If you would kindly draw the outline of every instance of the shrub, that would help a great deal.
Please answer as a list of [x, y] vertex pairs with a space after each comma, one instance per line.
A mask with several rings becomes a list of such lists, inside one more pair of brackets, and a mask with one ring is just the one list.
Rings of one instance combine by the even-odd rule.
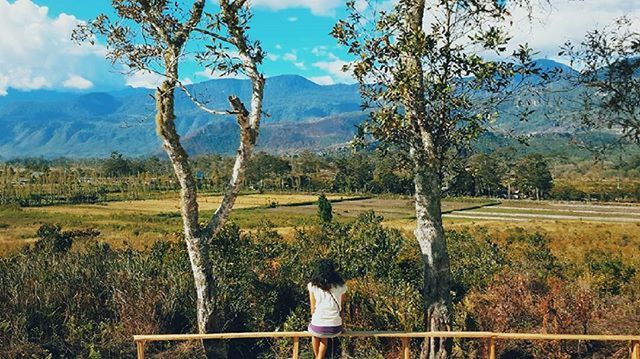
[[330, 223], [332, 220], [333, 215], [332, 212], [332, 206], [330, 202], [324, 194], [323, 194], [319, 196], [318, 203], [318, 216], [322, 224], [323, 223]]
[[[0, 357], [79, 357], [126, 358], [134, 356], [131, 335], [143, 333], [182, 333], [195, 331], [195, 296], [188, 255], [183, 242], [158, 241], [147, 249], [113, 248], [100, 242], [95, 230], [64, 231], [58, 225], [44, 225], [38, 231], [39, 241], [31, 247], [0, 260]], [[306, 286], [314, 264], [319, 257], [332, 257], [350, 287], [345, 305], [347, 326], [353, 330], [423, 330], [422, 281], [422, 262], [417, 244], [397, 231], [383, 226], [381, 217], [367, 211], [350, 223], [328, 223], [296, 230], [294, 241], [283, 238], [267, 223], [261, 223], [253, 232], [242, 232], [237, 225], [229, 225], [210, 243], [219, 317], [225, 331], [304, 330], [310, 317]], [[458, 231], [447, 231], [455, 290], [455, 329], [469, 330], [580, 333], [637, 333], [640, 329], [640, 303], [632, 290], [638, 283], [634, 267], [616, 257], [597, 252], [589, 253], [581, 270], [565, 271], [567, 265], [551, 254], [547, 237], [520, 229], [512, 232], [503, 244], [498, 245], [487, 236]], [[504, 358], [519, 352], [520, 357], [616, 357], [618, 348], [610, 344], [602, 345], [537, 342], [504, 342], [498, 347]], [[234, 340], [229, 342], [229, 357], [280, 358], [290, 354], [290, 341]], [[398, 341], [342, 340], [341, 351], [354, 357], [381, 358], [399, 353]], [[158, 343], [148, 346], [149, 354], [162, 358], [193, 358], [202, 354], [198, 345]], [[472, 341], [456, 342], [458, 352], [479, 354], [482, 349]], [[82, 247], [76, 245], [79, 238], [84, 238]]]

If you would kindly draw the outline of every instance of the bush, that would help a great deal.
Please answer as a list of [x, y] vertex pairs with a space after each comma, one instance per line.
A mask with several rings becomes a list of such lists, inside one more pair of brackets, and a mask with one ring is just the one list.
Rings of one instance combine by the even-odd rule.
[[332, 206], [330, 202], [324, 194], [323, 194], [319, 196], [318, 203], [318, 216], [321, 222], [324, 223], [330, 223], [332, 220], [333, 215], [332, 212]]
[[[159, 241], [144, 250], [116, 249], [100, 242], [94, 230], [64, 231], [57, 225], [43, 225], [38, 231], [39, 241], [33, 246], [0, 261], [0, 357], [80, 357], [125, 358], [134, 357], [131, 335], [143, 333], [183, 333], [195, 331], [195, 295], [188, 256], [183, 242]], [[348, 224], [332, 223], [297, 230], [293, 241], [282, 238], [269, 223], [264, 223], [248, 234], [229, 224], [210, 244], [220, 320], [224, 331], [304, 330], [310, 317], [306, 286], [316, 260], [321, 257], [332, 257], [349, 285], [349, 299], [345, 306], [347, 327], [352, 330], [423, 330], [422, 261], [417, 244], [397, 231], [383, 226], [381, 217], [367, 211]], [[497, 244], [484, 234], [455, 231], [447, 232], [455, 291], [455, 330], [470, 330], [579, 333], [637, 333], [640, 329], [640, 303], [632, 289], [638, 286], [635, 268], [616, 257], [597, 252], [588, 254], [585, 265], [570, 272], [551, 252], [546, 237], [519, 229], [512, 232], [503, 244]], [[600, 345], [536, 342], [526, 343], [506, 342], [498, 348], [505, 357], [518, 353], [522, 357], [616, 357], [617, 347], [611, 344]], [[290, 354], [290, 341], [234, 340], [229, 342], [229, 357], [281, 358]], [[342, 340], [341, 351], [358, 357], [377, 358], [393, 356], [399, 349], [397, 341], [359, 340]], [[149, 354], [162, 358], [191, 358], [203, 355], [197, 344], [179, 345], [158, 343], [148, 346]], [[471, 341], [456, 342], [457, 353], [480, 353], [482, 349]]]

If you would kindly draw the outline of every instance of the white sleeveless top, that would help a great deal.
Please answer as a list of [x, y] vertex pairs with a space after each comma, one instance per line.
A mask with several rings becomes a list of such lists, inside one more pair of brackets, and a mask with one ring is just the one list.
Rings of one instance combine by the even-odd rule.
[[330, 293], [310, 283], [309, 282], [308, 287], [309, 292], [313, 294], [315, 299], [315, 310], [312, 316], [311, 324], [317, 326], [333, 327], [342, 325], [342, 320], [340, 313], [342, 306], [342, 297], [347, 290], [347, 286], [343, 285], [331, 288]]

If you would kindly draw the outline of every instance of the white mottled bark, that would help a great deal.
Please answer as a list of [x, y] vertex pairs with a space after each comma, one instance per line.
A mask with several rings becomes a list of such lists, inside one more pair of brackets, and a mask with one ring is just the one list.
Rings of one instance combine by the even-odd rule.
[[207, 225], [206, 231], [209, 236], [215, 236], [224, 225], [229, 217], [243, 183], [245, 171], [256, 144], [263, 110], [263, 99], [265, 80], [257, 68], [257, 62], [249, 47], [243, 30], [238, 24], [236, 7], [242, 4], [230, 4], [225, 0], [221, 0], [220, 5], [222, 17], [229, 30], [229, 41], [235, 45], [238, 50], [238, 55], [242, 63], [242, 68], [251, 81], [252, 85], [252, 94], [250, 102], [250, 111], [246, 108], [239, 98], [233, 96], [228, 99], [235, 114], [240, 130], [240, 142], [230, 179], [224, 192], [222, 201]]
[[[441, 166], [437, 145], [430, 130], [435, 126], [429, 123], [424, 96], [425, 90], [422, 60], [415, 47], [420, 45], [413, 42], [423, 31], [423, 20], [425, 8], [425, 0], [416, 0], [411, 2], [404, 19], [405, 38], [406, 44], [400, 59], [404, 66], [402, 75], [409, 83], [403, 98], [406, 117], [411, 128], [412, 136], [409, 140], [415, 188], [415, 206], [417, 222], [414, 233], [422, 254], [424, 267], [424, 323], [426, 331], [451, 331], [450, 316], [451, 301], [450, 296], [451, 278], [448, 255], [442, 222], [441, 209], [441, 181], [440, 172]], [[422, 359], [446, 359], [451, 357], [451, 340], [446, 338], [429, 338], [424, 341], [420, 357]]]
[[[254, 54], [240, 21], [240, 13], [245, 5], [246, 0], [220, 0], [221, 18], [229, 33], [229, 39], [208, 31], [216, 40], [226, 41], [237, 48], [241, 59], [244, 71], [252, 81], [253, 89], [250, 112], [236, 96], [229, 99], [240, 127], [241, 141], [231, 179], [225, 192], [222, 203], [205, 228], [200, 227], [198, 208], [196, 183], [187, 153], [181, 143], [175, 125], [174, 101], [176, 87], [182, 88], [198, 107], [207, 110], [202, 103], [197, 102], [179, 81], [179, 62], [182, 50], [191, 33], [201, 21], [206, 0], [194, 0], [189, 19], [176, 29], [161, 18], [162, 9], [148, 1], [140, 2], [145, 18], [159, 41], [163, 43], [163, 59], [166, 79], [156, 90], [156, 128], [180, 186], [180, 207], [183, 224], [184, 237], [194, 278], [197, 302], [197, 322], [198, 332], [203, 333], [215, 332], [220, 330], [215, 299], [215, 278], [212, 270], [209, 245], [211, 239], [226, 222], [236, 199], [247, 163], [255, 146], [262, 114], [262, 101], [264, 85], [264, 79], [257, 69], [257, 63], [262, 59]], [[227, 358], [226, 349], [222, 341], [204, 341], [203, 345], [208, 358]], [[206, 111], [213, 114], [219, 111]]]
[[[450, 295], [451, 277], [447, 247], [442, 224], [441, 207], [441, 181], [436, 166], [424, 165], [433, 161], [425, 161], [425, 153], [417, 149], [411, 153], [414, 164], [414, 172], [416, 223], [415, 236], [419, 244], [423, 259], [424, 269], [423, 294], [425, 302], [424, 322], [426, 331], [451, 331], [450, 315], [451, 301]], [[451, 341], [445, 338], [429, 338], [423, 342], [423, 346], [420, 358], [425, 359], [442, 359], [449, 358], [451, 354]]]

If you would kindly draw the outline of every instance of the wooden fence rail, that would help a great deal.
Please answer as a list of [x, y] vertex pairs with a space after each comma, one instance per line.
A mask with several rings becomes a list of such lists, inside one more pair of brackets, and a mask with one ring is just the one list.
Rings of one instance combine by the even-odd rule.
[[[400, 332], [388, 331], [384, 332], [370, 331], [347, 331], [339, 336], [344, 337], [394, 338], [401, 339], [403, 348], [402, 353], [403, 359], [410, 359], [410, 338], [428, 338], [432, 337], [449, 338], [483, 339], [486, 347], [486, 359], [496, 359], [496, 340], [544, 340], [581, 341], [611, 341], [628, 342], [630, 359], [640, 359], [640, 336], [624, 335], [591, 335], [557, 334], [513, 333], [473, 332]], [[244, 332], [240, 333], [183, 334], [147, 335], [135, 335], [133, 338], [136, 344], [138, 359], [144, 359], [145, 353], [145, 346], [146, 342], [167, 341], [221, 340], [235, 339], [284, 338], [293, 338], [293, 344], [292, 359], [299, 359], [299, 346], [300, 338], [307, 338], [313, 336], [308, 332]]]

